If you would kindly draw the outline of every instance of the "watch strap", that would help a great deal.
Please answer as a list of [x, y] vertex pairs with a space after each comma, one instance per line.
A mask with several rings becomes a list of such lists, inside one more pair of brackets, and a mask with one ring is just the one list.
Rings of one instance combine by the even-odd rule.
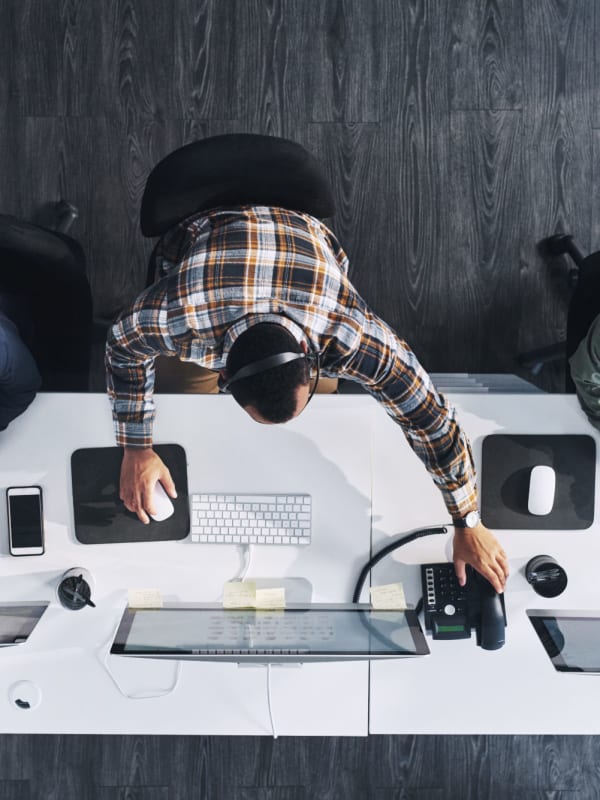
[[[480, 520], [480, 516], [478, 510], [474, 510], [469, 512], [462, 517], [457, 518], [453, 518], [453, 523], [454, 527], [461, 528], [470, 528], [474, 527], [478, 524]], [[468, 519], [471, 517], [471, 520]]]

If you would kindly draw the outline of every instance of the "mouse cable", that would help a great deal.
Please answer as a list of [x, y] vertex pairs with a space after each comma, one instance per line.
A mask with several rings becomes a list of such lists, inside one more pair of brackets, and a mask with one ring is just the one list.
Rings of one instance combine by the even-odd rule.
[[445, 527], [435, 527], [433, 528], [423, 528], [394, 541], [384, 547], [378, 552], [372, 556], [362, 569], [359, 575], [354, 591], [352, 599], [352, 603], [358, 603], [366, 579], [371, 569], [381, 560], [387, 555], [397, 549], [415, 540], [415, 539], [434, 534], [446, 534], [448, 529]]

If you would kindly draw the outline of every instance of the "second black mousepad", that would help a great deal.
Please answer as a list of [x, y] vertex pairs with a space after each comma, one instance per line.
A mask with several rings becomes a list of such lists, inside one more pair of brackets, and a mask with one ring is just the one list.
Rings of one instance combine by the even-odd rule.
[[[592, 525], [594, 514], [596, 449], [594, 438], [588, 435], [499, 435], [488, 435], [483, 439], [481, 479], [481, 516], [484, 524], [492, 529], [570, 530], [586, 529]], [[538, 465], [551, 466], [556, 472], [556, 483], [553, 507], [549, 515], [537, 516], [528, 512], [529, 480], [532, 468]]]
[[188, 535], [190, 526], [189, 512], [186, 455], [182, 446], [174, 444], [165, 444], [152, 447], [169, 469], [177, 490], [177, 498], [172, 500], [175, 510], [171, 517], [161, 522], [151, 521], [145, 526], [136, 515], [125, 508], [119, 497], [119, 482], [123, 451], [122, 447], [86, 448], [75, 450], [71, 457], [71, 469], [76, 537], [82, 544], [95, 544], [176, 540], [183, 539]]

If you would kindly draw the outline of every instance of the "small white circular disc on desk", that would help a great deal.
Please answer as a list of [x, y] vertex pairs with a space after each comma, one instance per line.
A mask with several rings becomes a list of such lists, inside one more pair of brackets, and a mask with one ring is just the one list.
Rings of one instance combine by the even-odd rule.
[[20, 681], [10, 686], [8, 693], [11, 704], [19, 709], [26, 710], [31, 710], [36, 708], [41, 704], [42, 694], [40, 688], [35, 684], [29, 681]]

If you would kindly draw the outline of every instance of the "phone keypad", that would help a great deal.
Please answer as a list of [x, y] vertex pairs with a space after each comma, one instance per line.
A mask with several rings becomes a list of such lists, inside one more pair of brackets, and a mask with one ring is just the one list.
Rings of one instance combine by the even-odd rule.
[[453, 564], [449, 563], [431, 564], [422, 565], [423, 596], [426, 628], [431, 629], [431, 614], [444, 614], [450, 617], [456, 614], [464, 614], [467, 610], [467, 595], [466, 588], [460, 586], [456, 577]]

